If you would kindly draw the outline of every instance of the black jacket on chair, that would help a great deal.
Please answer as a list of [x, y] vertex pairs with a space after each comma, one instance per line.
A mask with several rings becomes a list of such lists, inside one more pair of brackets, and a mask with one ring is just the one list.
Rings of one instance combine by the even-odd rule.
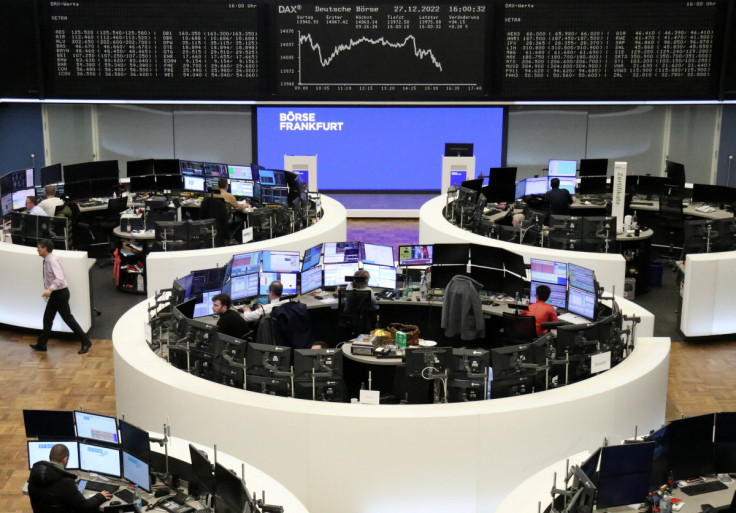
[[28, 482], [28, 490], [32, 508], [35, 513], [79, 513], [96, 511], [102, 503], [106, 500], [100, 492], [87, 500], [78, 490], [75, 484], [76, 475], [61, 469], [47, 461], [39, 461], [33, 465]]

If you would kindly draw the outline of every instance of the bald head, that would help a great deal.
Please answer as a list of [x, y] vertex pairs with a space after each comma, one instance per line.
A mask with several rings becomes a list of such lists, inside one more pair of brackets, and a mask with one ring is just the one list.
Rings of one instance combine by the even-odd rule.
[[61, 444], [56, 444], [51, 449], [49, 457], [49, 461], [59, 463], [64, 463], [64, 460], [69, 457], [69, 450], [65, 445]]

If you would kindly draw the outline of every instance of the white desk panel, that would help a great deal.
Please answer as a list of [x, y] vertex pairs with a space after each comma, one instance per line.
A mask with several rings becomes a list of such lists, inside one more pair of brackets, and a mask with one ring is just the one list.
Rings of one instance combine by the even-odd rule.
[[686, 256], [680, 328], [683, 334], [688, 337], [728, 334], [736, 333], [736, 297], [733, 292], [734, 276], [736, 276], [736, 251], [703, 254], [691, 254]]

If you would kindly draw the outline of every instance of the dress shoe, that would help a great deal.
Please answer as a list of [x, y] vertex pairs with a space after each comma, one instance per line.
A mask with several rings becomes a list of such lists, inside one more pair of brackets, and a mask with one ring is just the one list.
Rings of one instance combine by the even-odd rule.
[[29, 345], [33, 350], [42, 352], [46, 352], [47, 350], [46, 346], [43, 346], [37, 343]]
[[78, 354], [84, 354], [88, 353], [92, 345], [90, 342], [85, 342], [87, 343], [83, 343], [81, 348], [78, 352]]

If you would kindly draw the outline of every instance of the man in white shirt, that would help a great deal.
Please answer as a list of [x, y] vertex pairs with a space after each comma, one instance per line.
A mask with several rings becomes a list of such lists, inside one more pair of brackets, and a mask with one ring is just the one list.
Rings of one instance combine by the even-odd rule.
[[269, 286], [269, 292], [268, 294], [269, 304], [260, 304], [253, 310], [247, 307], [244, 308], [243, 318], [248, 322], [256, 322], [264, 315], [269, 315], [274, 307], [278, 306], [288, 301], [288, 300], [281, 301], [280, 298], [283, 292], [283, 286], [281, 282], [277, 281], [273, 281]]
[[62, 205], [65, 203], [61, 198], [55, 197], [56, 187], [52, 185], [47, 185], [45, 188], [46, 199], [43, 200], [37, 205], [45, 211], [47, 215], [51, 217], [55, 216], [55, 212], [57, 207]]
[[40, 201], [38, 197], [34, 196], [27, 196], [26, 199], [26, 208], [29, 214], [32, 215], [47, 216], [47, 213], [38, 205], [39, 201]]

